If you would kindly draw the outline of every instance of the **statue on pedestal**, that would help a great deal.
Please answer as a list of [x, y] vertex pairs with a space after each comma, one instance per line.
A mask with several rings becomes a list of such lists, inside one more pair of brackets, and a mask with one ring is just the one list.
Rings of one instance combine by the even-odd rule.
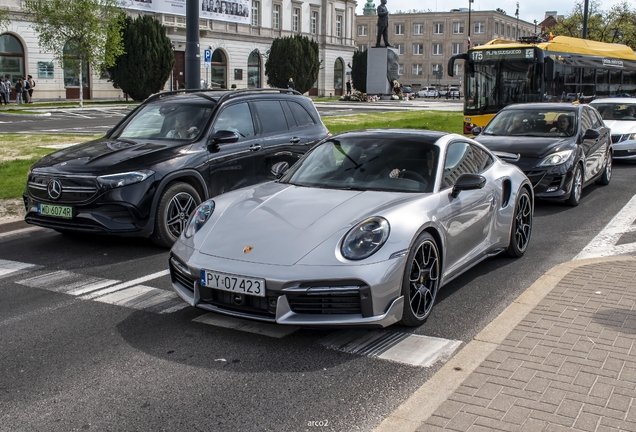
[[384, 40], [385, 47], [391, 47], [388, 40], [388, 17], [389, 13], [386, 6], [387, 0], [381, 0], [381, 5], [377, 9], [378, 20], [377, 21], [377, 38], [375, 47], [381, 47], [380, 42], [382, 36]]

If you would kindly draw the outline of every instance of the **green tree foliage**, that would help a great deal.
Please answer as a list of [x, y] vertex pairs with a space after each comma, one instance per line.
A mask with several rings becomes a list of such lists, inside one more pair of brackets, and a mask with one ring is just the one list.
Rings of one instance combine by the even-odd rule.
[[290, 77], [293, 78], [296, 90], [302, 93], [309, 91], [317, 79], [320, 67], [318, 44], [305, 36], [298, 35], [289, 37], [279, 38], [274, 40], [271, 46], [269, 56], [265, 64], [265, 74], [267, 77], [267, 82], [271, 87], [286, 88]]
[[117, 57], [113, 66], [108, 69], [114, 86], [120, 88], [136, 101], [142, 101], [152, 94], [161, 91], [166, 82], [169, 78], [174, 65], [174, 55], [170, 40], [167, 36], [164, 26], [156, 19], [148, 15], [142, 15], [133, 20], [129, 16], [125, 20], [123, 38], [125, 53]]
[[[125, 16], [117, 0], [25, 0], [23, 10], [31, 22], [32, 27], [38, 35], [40, 46], [53, 54], [54, 58], [64, 67], [71, 67], [78, 71], [80, 84], [82, 80], [83, 65], [88, 64], [95, 70], [101, 70], [112, 65], [115, 57], [123, 52], [123, 46], [121, 36], [121, 27]], [[67, 44], [76, 55], [65, 56], [64, 48]], [[83, 106], [83, 91], [80, 91], [80, 107]]]
[[6, 30], [10, 21], [9, 13], [9, 9], [4, 7], [0, 7], [0, 30]]
[[352, 69], [351, 74], [352, 84], [355, 89], [360, 91], [366, 94], [367, 74], [367, 65], [368, 51], [358, 51], [354, 52], [352, 62]]
[[[631, 6], [629, 2], [624, 1], [613, 6], [607, 11], [601, 10], [599, 1], [594, 0], [589, 3], [588, 10], [587, 39], [592, 40], [611, 43], [618, 43], [626, 45], [636, 50], [636, 10]], [[582, 38], [584, 3], [580, 1], [575, 4], [571, 13], [557, 20], [557, 25], [550, 30], [554, 36], [561, 35]]]

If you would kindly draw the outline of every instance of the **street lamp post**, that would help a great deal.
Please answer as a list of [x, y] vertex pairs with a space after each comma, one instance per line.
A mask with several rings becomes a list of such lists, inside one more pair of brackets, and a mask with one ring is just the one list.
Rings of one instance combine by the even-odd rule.
[[468, 21], [468, 49], [472, 48], [471, 47], [471, 42], [470, 38], [471, 30], [471, 3], [475, 2], [473, 1], [475, 0], [469, 0]]
[[516, 39], [519, 40], [519, 2], [517, 2], [516, 5], [516, 10], [515, 14], [516, 18]]
[[537, 21], [535, 18], [534, 23], [534, 34], [536, 37], [537, 33]]

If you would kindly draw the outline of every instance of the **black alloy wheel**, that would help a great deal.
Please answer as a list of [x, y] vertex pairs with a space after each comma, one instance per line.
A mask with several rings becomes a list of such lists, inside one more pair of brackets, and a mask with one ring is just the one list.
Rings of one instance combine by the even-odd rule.
[[155, 219], [155, 229], [151, 237], [152, 241], [159, 246], [169, 248], [175, 243], [185, 228], [189, 218], [192, 213], [201, 202], [201, 198], [195, 188], [189, 184], [182, 182], [175, 182], [168, 186], [160, 198]]
[[402, 286], [402, 291], [405, 301], [401, 324], [410, 327], [418, 326], [425, 322], [433, 307], [439, 287], [440, 277], [440, 254], [434, 238], [428, 233], [424, 231], [416, 240], [408, 256]]
[[509, 245], [506, 251], [507, 255], [513, 257], [521, 257], [525, 252], [529, 243], [532, 231], [533, 212], [531, 196], [527, 189], [522, 188], [518, 194], [513, 217], [510, 240]]
[[571, 187], [570, 197], [566, 201], [567, 204], [571, 206], [578, 206], [580, 201], [582, 192], [583, 176], [582, 172], [581, 165], [577, 163], [574, 172], [572, 180]]

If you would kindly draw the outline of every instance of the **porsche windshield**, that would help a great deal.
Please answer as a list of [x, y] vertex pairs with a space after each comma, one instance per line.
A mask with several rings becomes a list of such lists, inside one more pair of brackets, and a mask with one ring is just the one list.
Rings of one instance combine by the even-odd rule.
[[548, 110], [526, 109], [512, 109], [501, 111], [492, 119], [486, 127], [483, 133], [487, 135], [510, 136], [535, 136], [548, 137], [573, 136], [577, 130], [577, 117], [575, 111], [560, 110], [554, 109]]
[[200, 135], [208, 122], [214, 108], [213, 106], [199, 104], [188, 105], [181, 103], [153, 103], [144, 107], [115, 131], [111, 138], [150, 139], [191, 140]]
[[380, 140], [370, 137], [335, 137], [315, 148], [289, 171], [280, 181], [286, 183], [302, 186], [337, 189], [392, 191], [401, 192], [431, 192], [433, 188], [439, 153], [438, 147], [413, 140]]

